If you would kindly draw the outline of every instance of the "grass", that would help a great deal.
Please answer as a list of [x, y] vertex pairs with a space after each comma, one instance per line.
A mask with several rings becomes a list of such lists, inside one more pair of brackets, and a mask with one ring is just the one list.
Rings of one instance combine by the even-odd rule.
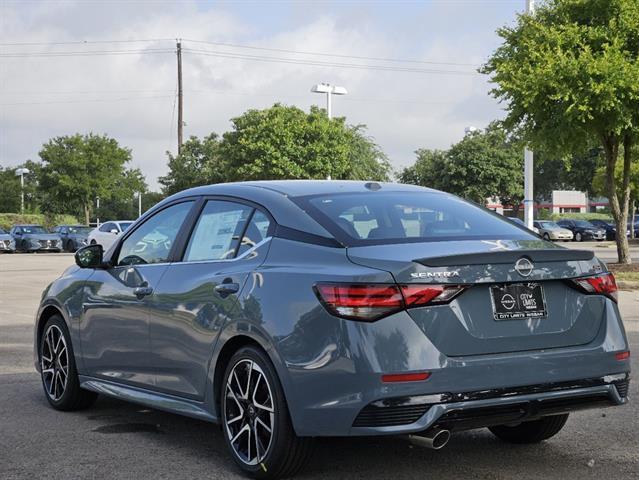
[[623, 265], [614, 263], [610, 263], [608, 266], [609, 270], [613, 272], [617, 280], [639, 282], [639, 264]]

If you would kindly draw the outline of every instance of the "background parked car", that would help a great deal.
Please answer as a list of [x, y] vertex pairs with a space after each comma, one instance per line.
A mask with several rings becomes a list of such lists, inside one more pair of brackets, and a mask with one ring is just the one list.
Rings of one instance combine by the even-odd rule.
[[[616, 228], [615, 224], [611, 221], [607, 221], [599, 219], [588, 220], [595, 226], [604, 229], [606, 233], [606, 240], [616, 240]], [[630, 234], [630, 230], [629, 227], [626, 231], [627, 238]]]
[[15, 242], [11, 236], [4, 229], [0, 228], [0, 252], [11, 252], [15, 251]]
[[70, 252], [74, 252], [79, 248], [88, 244], [88, 235], [92, 232], [92, 227], [81, 225], [59, 225], [54, 228], [52, 232], [59, 235], [62, 240], [64, 250]]
[[[527, 226], [524, 221], [520, 219], [517, 217], [505, 217], [507, 218], [514, 223], [516, 223], [523, 226], [527, 228]], [[538, 234], [540, 234], [540, 232], [536, 226], [533, 226], [532, 232], [533, 231]]]
[[117, 236], [126, 230], [134, 221], [127, 220], [125, 221], [110, 221], [104, 223], [99, 227], [90, 232], [88, 236], [88, 244], [98, 244], [102, 245], [105, 251], [115, 243]]
[[574, 240], [580, 242], [586, 240], [591, 240], [602, 241], [606, 239], [606, 232], [604, 229], [600, 228], [585, 220], [563, 219], [557, 222], [558, 225], [572, 231], [574, 236]]
[[44, 251], [49, 251], [60, 252], [62, 249], [62, 239], [56, 234], [49, 233], [45, 228], [39, 225], [14, 225], [10, 232], [15, 242], [15, 247], [17, 251], [27, 252]]
[[568, 241], [573, 240], [573, 234], [571, 230], [564, 228], [560, 226], [556, 223], [552, 221], [544, 220], [534, 221], [534, 225], [538, 230], [540, 235], [546, 240], [558, 241], [559, 240]]
[[[632, 220], [632, 221], [634, 224], [634, 234], [635, 238], [639, 238], [639, 215], [636, 214]], [[630, 232], [630, 227], [631, 223], [629, 220], [628, 225], [628, 229]]]

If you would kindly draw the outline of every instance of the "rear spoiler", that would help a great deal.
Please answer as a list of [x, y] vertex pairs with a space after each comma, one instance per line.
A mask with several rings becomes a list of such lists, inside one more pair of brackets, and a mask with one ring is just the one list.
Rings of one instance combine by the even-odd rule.
[[496, 251], [472, 253], [415, 259], [413, 261], [429, 267], [437, 267], [492, 264], [510, 264], [514, 263], [521, 258], [525, 257], [534, 262], [586, 261], [591, 261], [594, 257], [594, 252], [585, 250], [575, 250], [558, 248], [556, 249], [530, 249], [506, 251]]

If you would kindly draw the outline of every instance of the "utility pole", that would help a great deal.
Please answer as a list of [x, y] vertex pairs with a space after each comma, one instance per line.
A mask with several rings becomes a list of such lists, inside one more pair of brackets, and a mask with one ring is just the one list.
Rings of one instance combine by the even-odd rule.
[[178, 85], [178, 117], [177, 121], [178, 123], [177, 127], [178, 147], [178, 155], [180, 154], [182, 146], [183, 140], [183, 98], [182, 75], [182, 52], [181, 41], [177, 40], [177, 63]]
[[[534, 193], [533, 186], [534, 164], [534, 152], [525, 147], [524, 154], [524, 222], [529, 229], [533, 229], [534, 213]], [[534, 12], [534, 0], [526, 0], [526, 13], [530, 15]]]

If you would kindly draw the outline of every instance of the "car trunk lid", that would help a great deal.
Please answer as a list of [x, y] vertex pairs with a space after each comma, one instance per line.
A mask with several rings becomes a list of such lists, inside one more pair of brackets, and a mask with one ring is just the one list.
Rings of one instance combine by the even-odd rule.
[[[443, 353], [449, 356], [476, 355], [573, 346], [588, 343], [594, 339], [602, 322], [605, 305], [602, 297], [585, 295], [568, 285], [567, 279], [600, 273], [605, 268], [591, 252], [567, 249], [539, 240], [462, 240], [458, 241], [374, 245], [348, 248], [348, 257], [355, 263], [385, 270], [393, 275], [398, 284], [456, 284], [469, 286], [464, 292], [447, 304], [408, 309], [409, 314], [432, 343]], [[528, 317], [532, 310], [520, 318], [498, 318], [499, 312], [526, 311], [522, 302], [537, 302], [536, 317]]]

